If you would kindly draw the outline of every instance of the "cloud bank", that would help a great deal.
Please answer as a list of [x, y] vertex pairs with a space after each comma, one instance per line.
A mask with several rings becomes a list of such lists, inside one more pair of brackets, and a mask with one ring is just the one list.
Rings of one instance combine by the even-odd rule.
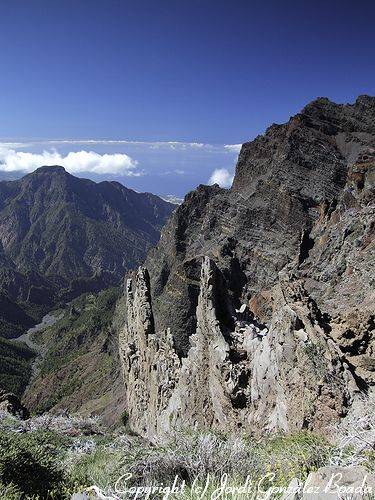
[[[137, 146], [153, 149], [168, 149], [185, 151], [191, 149], [195, 150], [204, 149], [212, 150], [217, 146], [211, 144], [194, 142], [170, 141], [138, 141], [134, 140], [100, 139], [47, 139], [43, 140], [32, 141], [30, 144], [35, 145], [42, 145], [51, 147], [65, 145], [89, 145], [93, 146], [97, 145], [106, 146], [120, 145]], [[18, 147], [21, 143], [15, 143]]]
[[139, 176], [143, 173], [137, 170], [138, 162], [127, 155], [122, 153], [108, 154], [99, 154], [95, 152], [82, 150], [77, 152], [70, 152], [65, 155], [61, 154], [55, 150], [45, 151], [41, 153], [34, 153], [17, 151], [4, 144], [0, 146], [0, 170], [7, 172], [20, 171], [27, 172], [31, 172], [42, 166], [61, 165], [70, 173], [80, 173], [82, 172], [100, 174], [119, 174], [127, 176]]
[[231, 144], [227, 145], [224, 145], [224, 148], [229, 151], [232, 152], [239, 153], [242, 147], [242, 144]]
[[133, 140], [111, 139], [47, 139], [43, 140], [34, 140], [27, 143], [8, 143], [9, 147], [13, 147], [38, 146], [48, 148], [71, 145], [78, 146], [78, 145], [91, 147], [98, 146], [116, 146], [114, 145], [137, 147], [144, 149], [158, 150], [187, 151], [189, 150], [213, 152], [237, 153], [241, 150], [242, 144], [215, 144], [195, 142], [169, 141], [141, 141]]
[[220, 168], [222, 169], [215, 169], [210, 178], [208, 182], [210, 185], [214, 184], [218, 184], [220, 187], [227, 188], [231, 187], [233, 181], [234, 175], [226, 169], [224, 168]]
[[176, 205], [180, 205], [184, 200], [183, 198], [173, 195], [165, 195], [167, 196], [162, 196], [162, 200], [163, 199], [168, 202], [172, 203]]

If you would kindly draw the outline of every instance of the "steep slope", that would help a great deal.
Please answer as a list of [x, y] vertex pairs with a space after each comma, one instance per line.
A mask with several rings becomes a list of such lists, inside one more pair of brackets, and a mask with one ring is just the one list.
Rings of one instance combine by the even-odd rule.
[[0, 388], [8, 392], [14, 393], [19, 396], [23, 393], [28, 383], [32, 371], [31, 366], [35, 356], [35, 353], [25, 345], [21, 343], [14, 343], [0, 337]]
[[119, 283], [125, 272], [143, 261], [148, 250], [158, 242], [161, 228], [172, 211], [174, 206], [149, 193], [137, 193], [116, 182], [95, 183], [89, 180], [77, 178], [69, 174], [60, 166], [41, 168], [17, 181], [0, 181], [0, 295], [1, 315], [0, 334], [7, 337], [17, 336], [24, 329], [32, 324], [37, 317], [60, 300], [70, 300], [83, 292], [96, 291]]
[[324, 429], [346, 413], [359, 392], [369, 390], [374, 382], [374, 263], [375, 98], [361, 95], [353, 105], [338, 105], [324, 98], [317, 99], [283, 125], [272, 125], [263, 136], [243, 145], [239, 156], [234, 182], [230, 190], [204, 186], [189, 194], [163, 230], [159, 245], [149, 253], [145, 265], [129, 281], [126, 295], [121, 306], [127, 319], [120, 335], [120, 347], [126, 396], [132, 425], [137, 431], [152, 437], [173, 432], [184, 427], [244, 428], [254, 431], [294, 430], [303, 428]]
[[26, 390], [23, 399], [27, 407], [34, 412], [65, 410], [82, 414], [101, 413], [108, 423], [118, 422], [121, 414], [121, 404], [117, 400], [117, 388], [121, 387], [118, 354], [118, 344], [112, 322], [116, 302], [120, 293], [119, 288], [111, 288], [96, 294], [84, 294], [70, 303], [68, 307], [58, 313], [60, 319], [53, 325], [36, 333], [33, 337], [34, 342], [44, 347], [44, 354], [38, 365], [35, 376]]

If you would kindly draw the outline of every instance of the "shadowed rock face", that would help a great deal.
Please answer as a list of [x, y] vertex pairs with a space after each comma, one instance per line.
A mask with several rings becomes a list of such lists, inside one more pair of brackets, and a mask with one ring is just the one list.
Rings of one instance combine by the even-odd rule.
[[[96, 183], [86, 179], [77, 178], [67, 173], [62, 166], [41, 168], [17, 181], [0, 181], [0, 303], [10, 301], [15, 309], [18, 304], [26, 304], [41, 309], [51, 307], [60, 299], [69, 300], [86, 291], [98, 291], [105, 287], [119, 283], [126, 271], [138, 265], [143, 261], [148, 250], [158, 242], [161, 227], [175, 207], [155, 196], [147, 193], [137, 193], [116, 182], [106, 182]], [[20, 318], [16, 311], [13, 315], [8, 307], [0, 311], [4, 326], [2, 334], [6, 335], [6, 326], [17, 322]], [[34, 322], [32, 317], [22, 322], [22, 326], [27, 327]], [[8, 337], [13, 334], [10, 326]]]
[[12, 415], [18, 416], [23, 419], [29, 418], [29, 412], [25, 406], [21, 403], [19, 399], [16, 395], [12, 393], [8, 393], [0, 388], [0, 410], [8, 413]]
[[[133, 297], [140, 297], [139, 287], [149, 290], [142, 300], [127, 301], [128, 318], [121, 336], [125, 385], [132, 425], [141, 433], [152, 435], [172, 432], [183, 427], [244, 427], [250, 430], [287, 430], [305, 428], [324, 428], [346, 413], [357, 392], [370, 389], [374, 383], [374, 263], [375, 98], [361, 95], [353, 105], [339, 105], [322, 98], [311, 103], [284, 125], [272, 125], [263, 135], [242, 146], [232, 189], [202, 186], [187, 196], [163, 230], [160, 242], [149, 254], [141, 274], [128, 287]], [[148, 321], [138, 319], [145, 300], [149, 317]], [[132, 341], [133, 358], [124, 354]], [[137, 403], [142, 391], [142, 406]], [[245, 312], [238, 312], [243, 303]]]

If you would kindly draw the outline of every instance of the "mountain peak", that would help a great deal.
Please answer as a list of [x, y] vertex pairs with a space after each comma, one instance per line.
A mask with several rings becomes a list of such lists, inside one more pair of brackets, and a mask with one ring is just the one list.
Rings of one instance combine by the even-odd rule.
[[365, 95], [359, 95], [357, 99], [356, 100], [356, 105], [361, 105], [361, 106], [365, 105], [374, 107], [375, 105], [375, 96], [372, 96], [364, 94]]
[[61, 173], [66, 173], [66, 171], [64, 167], [58, 165], [55, 165], [51, 166], [44, 166], [40, 167], [33, 172], [36, 173], [46, 173], [50, 174], [57, 173], [63, 174]]
[[[30, 302], [44, 305], [53, 303], [57, 294], [69, 287], [69, 298], [81, 293], [119, 284], [126, 271], [142, 263], [149, 248], [158, 242], [162, 225], [175, 207], [159, 198], [137, 193], [110, 183], [97, 183], [68, 174], [62, 166], [44, 166], [18, 180], [0, 183], [0, 256], [1, 266], [8, 259], [23, 281], [19, 286]], [[37, 287], [44, 285], [47, 290], [42, 298], [29, 294], [29, 270], [35, 271]], [[4, 285], [3, 273], [0, 277], [0, 296], [6, 285], [9, 289], [10, 278]], [[12, 292], [11, 300], [19, 301], [18, 291]], [[49, 276], [58, 277], [54, 282]], [[31, 246], [23, 242], [33, 241]], [[1, 327], [1, 308], [0, 304], [0, 331]], [[6, 235], [11, 235], [6, 243]]]

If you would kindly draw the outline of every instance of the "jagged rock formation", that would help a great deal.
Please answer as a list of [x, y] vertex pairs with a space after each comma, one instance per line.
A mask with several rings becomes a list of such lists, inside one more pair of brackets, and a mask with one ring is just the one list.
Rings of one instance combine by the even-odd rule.
[[152, 438], [171, 433], [185, 427], [245, 428], [252, 431], [323, 429], [346, 413], [357, 393], [370, 390], [374, 382], [374, 262], [375, 98], [361, 95], [353, 105], [339, 105], [322, 98], [311, 103], [284, 125], [272, 125], [263, 135], [242, 146], [232, 189], [202, 186], [188, 195], [163, 230], [159, 245], [149, 253], [145, 264], [127, 286], [125, 307], [126, 323], [119, 338], [126, 395], [131, 425], [139, 432]]
[[137, 193], [116, 182], [104, 182], [98, 183], [85, 179], [77, 178], [67, 173], [62, 166], [40, 168], [19, 180], [0, 182], [0, 336], [15, 337], [26, 328], [30, 327], [41, 314], [51, 308], [60, 300], [70, 300], [86, 291], [98, 291], [109, 286], [119, 284], [125, 272], [141, 263], [144, 259], [148, 250], [158, 242], [161, 227], [175, 207], [150, 193]]
[[[127, 404], [134, 429], [152, 439], [185, 427], [226, 429], [249, 428], [260, 431], [297, 430], [303, 427], [324, 428], [339, 415], [358, 390], [344, 358], [335, 343], [326, 336], [319, 311], [300, 283], [280, 283], [272, 289], [273, 312], [269, 328], [255, 319], [246, 308], [230, 311], [230, 302], [223, 299], [222, 276], [213, 262], [206, 256], [202, 264], [200, 291], [196, 313], [197, 323], [196, 333], [190, 337], [191, 347], [187, 356], [180, 361], [174, 350], [170, 331], [155, 333], [147, 270], [140, 267], [134, 286], [130, 279], [128, 286], [128, 322], [120, 338], [125, 372]], [[217, 320], [222, 312], [232, 313], [233, 324], [231, 328]]]

